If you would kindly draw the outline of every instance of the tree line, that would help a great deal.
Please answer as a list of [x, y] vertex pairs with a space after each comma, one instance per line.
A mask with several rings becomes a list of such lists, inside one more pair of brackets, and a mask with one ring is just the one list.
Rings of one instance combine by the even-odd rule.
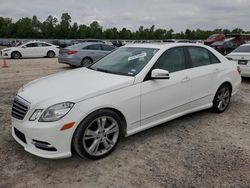
[[71, 16], [67, 13], [62, 13], [60, 21], [55, 17], [49, 16], [46, 20], [41, 23], [35, 15], [31, 18], [26, 17], [22, 18], [15, 22], [10, 18], [0, 17], [0, 38], [35, 38], [58, 39], [82, 39], [86, 38], [107, 39], [118, 39], [141, 40], [149, 40], [156, 39], [154, 40], [175, 39], [185, 39], [194, 40], [192, 39], [201, 40], [208, 38], [211, 34], [218, 33], [231, 34], [246, 33], [250, 33], [250, 31], [247, 32], [239, 28], [231, 30], [227, 29], [203, 30], [199, 29], [193, 30], [188, 29], [184, 32], [175, 33], [173, 29], [167, 29], [155, 28], [155, 24], [148, 28], [141, 26], [136, 31], [132, 31], [126, 28], [119, 30], [115, 27], [106, 29], [103, 29], [101, 25], [97, 21], [93, 21], [90, 25], [80, 24], [73, 22], [72, 24]]

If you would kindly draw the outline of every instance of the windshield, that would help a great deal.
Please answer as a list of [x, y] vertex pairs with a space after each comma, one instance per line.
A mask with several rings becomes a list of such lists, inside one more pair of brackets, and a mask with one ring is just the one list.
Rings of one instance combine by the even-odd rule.
[[246, 52], [250, 53], [250, 45], [245, 45], [247, 46], [241, 46], [234, 50], [233, 52], [244, 53], [248, 53]]
[[123, 47], [118, 49], [106, 56], [90, 67], [88, 68], [95, 70], [110, 73], [124, 75], [130, 76], [134, 76], [138, 74], [152, 58], [158, 50], [159, 49], [148, 48], [128, 47]]

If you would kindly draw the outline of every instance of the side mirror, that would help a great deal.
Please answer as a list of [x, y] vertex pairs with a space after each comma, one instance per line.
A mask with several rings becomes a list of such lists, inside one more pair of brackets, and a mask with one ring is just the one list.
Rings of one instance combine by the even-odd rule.
[[165, 70], [161, 69], [155, 69], [151, 71], [151, 79], [169, 79], [170, 77], [169, 76], [169, 72]]
[[26, 48], [28, 46], [23, 46], [20, 48]]

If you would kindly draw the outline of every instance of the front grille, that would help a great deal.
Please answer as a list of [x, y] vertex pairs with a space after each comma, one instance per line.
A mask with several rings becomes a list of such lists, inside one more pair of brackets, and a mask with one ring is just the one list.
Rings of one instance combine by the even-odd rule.
[[25, 116], [28, 111], [29, 107], [28, 102], [21, 98], [17, 96], [16, 96], [14, 100], [12, 108], [12, 113], [11, 111], [12, 117], [13, 117], [20, 120], [23, 120]]
[[26, 144], [27, 143], [26, 140], [25, 135], [14, 127], [14, 131], [16, 136], [23, 142]]

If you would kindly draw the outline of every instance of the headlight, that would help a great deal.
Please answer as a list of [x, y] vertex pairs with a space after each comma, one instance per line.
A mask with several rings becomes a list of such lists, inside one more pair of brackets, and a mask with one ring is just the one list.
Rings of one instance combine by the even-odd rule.
[[43, 110], [41, 109], [36, 109], [30, 117], [29, 119], [30, 121], [34, 121], [39, 117]]
[[51, 122], [56, 121], [60, 119], [66, 115], [72, 108], [74, 105], [74, 103], [70, 102], [63, 102], [65, 103], [60, 103], [52, 106], [46, 109], [41, 116], [39, 120], [39, 122]]

